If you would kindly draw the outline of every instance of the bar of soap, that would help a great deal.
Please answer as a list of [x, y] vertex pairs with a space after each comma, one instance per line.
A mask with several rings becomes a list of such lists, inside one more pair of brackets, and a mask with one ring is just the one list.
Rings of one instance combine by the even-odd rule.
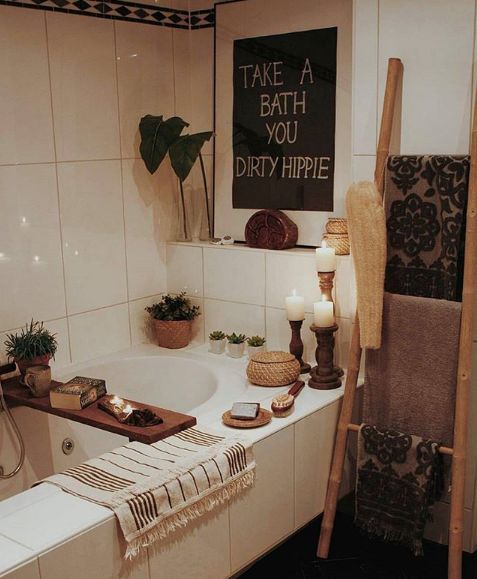
[[260, 407], [259, 403], [237, 402], [233, 404], [231, 412], [231, 418], [241, 420], [252, 420], [257, 418]]

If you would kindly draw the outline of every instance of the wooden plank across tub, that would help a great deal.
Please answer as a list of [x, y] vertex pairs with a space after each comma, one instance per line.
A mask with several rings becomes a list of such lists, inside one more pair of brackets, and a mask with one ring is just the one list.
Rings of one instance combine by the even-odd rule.
[[[81, 410], [72, 410], [52, 408], [48, 396], [40, 398], [33, 397], [27, 387], [21, 384], [18, 376], [2, 382], [5, 400], [11, 406], [27, 406], [34, 409], [88, 425], [103, 430], [128, 437], [130, 441], [137, 441], [147, 444], [151, 444], [195, 425], [197, 421], [195, 417], [138, 402], [133, 403], [144, 408], [148, 408], [163, 419], [163, 423], [158, 425], [146, 427], [138, 427], [120, 423], [113, 417], [98, 408], [98, 401]], [[57, 386], [60, 382], [52, 381], [52, 387]]]

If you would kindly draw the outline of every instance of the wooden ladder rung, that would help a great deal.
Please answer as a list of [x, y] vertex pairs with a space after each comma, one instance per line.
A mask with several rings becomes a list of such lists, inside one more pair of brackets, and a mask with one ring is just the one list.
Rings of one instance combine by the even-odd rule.
[[[441, 446], [439, 448], [439, 452], [442, 454], [447, 455], [451, 455], [451, 457], [454, 453], [454, 449], [449, 447]], [[349, 423], [347, 428], [351, 431], [359, 431], [361, 425], [350, 423]]]

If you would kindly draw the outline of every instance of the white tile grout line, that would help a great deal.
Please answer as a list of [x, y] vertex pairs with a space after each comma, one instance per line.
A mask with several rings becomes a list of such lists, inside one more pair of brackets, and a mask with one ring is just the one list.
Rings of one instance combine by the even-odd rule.
[[68, 320], [68, 305], [67, 294], [66, 275], [64, 251], [63, 228], [61, 216], [61, 203], [58, 170], [58, 165], [57, 158], [58, 158], [56, 137], [55, 124], [53, 101], [53, 95], [50, 60], [50, 52], [48, 32], [48, 25], [47, 14], [45, 11], [44, 15], [45, 37], [47, 52], [48, 75], [50, 94], [50, 101], [52, 125], [52, 132], [54, 148], [55, 162], [55, 171], [57, 194], [58, 218], [58, 222], [60, 241], [61, 259], [63, 274], [64, 305], [67, 322], [68, 354], [69, 354], [69, 362], [72, 362], [72, 355], [70, 333], [70, 326]]
[[[130, 346], [132, 344], [131, 314], [129, 303], [130, 296], [129, 285], [128, 265], [127, 246], [126, 215], [125, 202], [124, 181], [123, 164], [120, 160], [120, 172], [121, 188], [122, 206], [123, 228], [124, 249], [125, 265], [126, 296], [127, 298], [128, 317], [129, 339]], [[113, 21], [113, 34], [115, 63], [115, 78], [116, 86], [117, 108], [118, 135], [120, 155], [122, 159], [122, 140], [121, 127], [120, 108], [119, 85], [118, 58], [116, 21]]]

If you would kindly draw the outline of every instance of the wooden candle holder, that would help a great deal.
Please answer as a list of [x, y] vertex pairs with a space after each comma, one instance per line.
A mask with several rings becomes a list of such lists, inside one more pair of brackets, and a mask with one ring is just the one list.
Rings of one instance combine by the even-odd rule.
[[300, 364], [300, 374], [304, 374], [310, 372], [311, 368], [309, 364], [305, 363], [302, 358], [304, 349], [303, 343], [301, 337], [301, 327], [303, 323], [303, 320], [299, 320], [297, 321], [289, 321], [292, 333], [291, 340], [289, 346], [289, 352], [294, 355]]
[[325, 390], [337, 388], [341, 386], [340, 369], [334, 366], [333, 360], [334, 358], [334, 345], [335, 343], [334, 334], [338, 329], [338, 324], [328, 327], [319, 327], [312, 323], [310, 329], [315, 333], [317, 341], [316, 356], [317, 365], [311, 369], [311, 376], [307, 384], [312, 388]]
[[319, 280], [319, 285], [322, 295], [328, 301], [333, 302], [332, 291], [334, 286], [334, 282], [335, 272], [333, 271], [331, 272], [317, 272]]

